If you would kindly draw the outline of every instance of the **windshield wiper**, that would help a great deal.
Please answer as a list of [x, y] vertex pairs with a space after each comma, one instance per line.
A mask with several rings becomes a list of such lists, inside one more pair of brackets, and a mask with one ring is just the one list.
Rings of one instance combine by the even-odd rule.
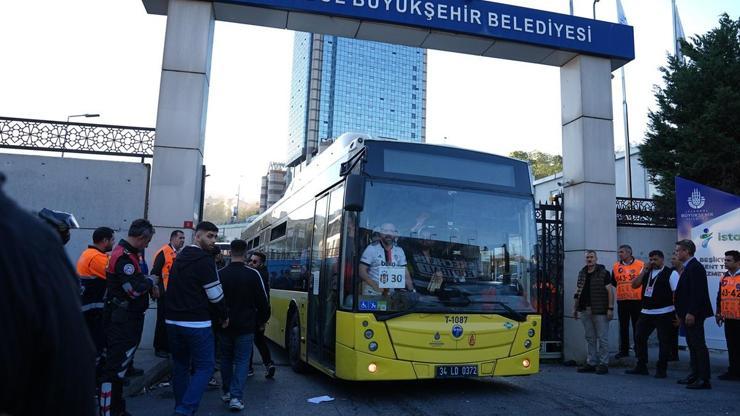
[[522, 322], [526, 321], [526, 316], [510, 307], [506, 303], [499, 301], [489, 301], [483, 303], [491, 303], [499, 305], [509, 313], [507, 314], [511, 315], [511, 317], [517, 321]]
[[400, 311], [379, 315], [375, 314], [375, 319], [378, 321], [384, 321], [403, 316], [413, 313], [417, 312], [416, 311], [412, 309], [407, 309], [409, 310]]

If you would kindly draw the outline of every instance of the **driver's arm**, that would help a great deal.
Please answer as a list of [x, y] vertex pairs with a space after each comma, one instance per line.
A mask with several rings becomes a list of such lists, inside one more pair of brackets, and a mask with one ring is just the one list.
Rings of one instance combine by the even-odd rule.
[[359, 275], [363, 281], [377, 291], [380, 291], [378, 284], [371, 279], [368, 272], [369, 270], [369, 266], [363, 263], [360, 263], [358, 273], [359, 271]]

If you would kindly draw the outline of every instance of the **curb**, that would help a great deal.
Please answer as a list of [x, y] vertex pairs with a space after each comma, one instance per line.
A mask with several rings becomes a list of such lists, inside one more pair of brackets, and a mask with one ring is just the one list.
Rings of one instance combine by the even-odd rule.
[[129, 378], [129, 385], [124, 386], [123, 393], [123, 397], [126, 398], [135, 396], [139, 394], [145, 389], [161, 379], [171, 371], [170, 360], [168, 359], [160, 359], [150, 368], [146, 370], [142, 376]]

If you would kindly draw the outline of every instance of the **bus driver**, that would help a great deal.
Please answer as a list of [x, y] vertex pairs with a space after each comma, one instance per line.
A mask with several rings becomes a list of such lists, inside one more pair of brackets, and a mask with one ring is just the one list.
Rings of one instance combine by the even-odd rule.
[[387, 295], [391, 289], [400, 289], [405, 288], [412, 292], [416, 292], [410, 275], [406, 267], [407, 263], [405, 254], [401, 248], [394, 243], [398, 233], [394, 224], [384, 222], [378, 231], [379, 240], [372, 243], [365, 248], [360, 260], [359, 275], [363, 281], [362, 295], [369, 296]]

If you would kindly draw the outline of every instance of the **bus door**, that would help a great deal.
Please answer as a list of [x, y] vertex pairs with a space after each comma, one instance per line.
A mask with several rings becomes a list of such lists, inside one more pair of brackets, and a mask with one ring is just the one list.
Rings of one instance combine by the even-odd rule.
[[340, 186], [317, 200], [314, 219], [314, 229], [311, 258], [311, 276], [309, 284], [308, 335], [308, 361], [313, 361], [330, 370], [334, 370], [336, 327], [336, 312], [338, 301], [338, 285], [340, 266], [341, 228], [344, 194], [343, 187]]

